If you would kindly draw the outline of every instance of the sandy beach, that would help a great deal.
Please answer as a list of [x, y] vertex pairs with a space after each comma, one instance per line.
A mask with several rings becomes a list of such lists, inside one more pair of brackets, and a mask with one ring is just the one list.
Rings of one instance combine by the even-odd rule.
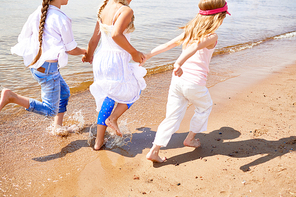
[[[296, 1], [280, 1], [275, 0], [237, 1], [227, 1], [231, 15], [226, 17], [217, 31], [219, 38], [211, 61], [207, 84], [214, 104], [210, 117], [207, 131], [196, 136], [200, 139], [202, 146], [196, 149], [183, 146], [183, 141], [189, 130], [189, 123], [194, 111], [193, 106], [189, 105], [184, 119], [178, 132], [173, 135], [167, 147], [161, 149], [160, 156], [169, 158], [165, 163], [153, 163], [145, 157], [152, 145], [158, 126], [165, 117], [168, 92], [172, 73], [170, 69], [181, 53], [182, 47], [178, 47], [149, 59], [144, 66], [148, 71], [146, 78], [147, 87], [141, 94], [141, 98], [118, 120], [125, 137], [121, 138], [107, 135], [108, 141], [101, 151], [92, 150], [97, 116], [95, 101], [88, 88], [93, 81], [93, 65], [81, 62], [81, 56], [69, 56], [68, 65], [59, 71], [71, 89], [71, 95], [64, 121], [65, 126], [75, 126], [81, 129], [64, 137], [54, 135], [50, 132], [53, 119], [30, 113], [17, 105], [9, 104], [0, 113], [0, 196], [33, 197], [37, 196], [54, 197], [136, 197], [140, 196], [173, 197], [214, 197], [218, 196], [245, 197], [296, 197], [296, 47]], [[21, 56], [10, 54], [11, 48], [17, 44], [19, 34], [28, 17], [42, 3], [34, 0], [1, 1], [0, 11], [0, 91], [5, 87], [30, 98], [40, 99], [40, 87], [24, 64]], [[183, 31], [178, 28], [184, 26], [199, 12], [197, 0], [171, 0], [167, 1], [133, 1], [130, 5], [134, 12], [136, 29], [131, 36], [131, 44], [138, 50], [145, 53], [179, 35]], [[91, 1], [70, 0], [67, 6], [62, 6], [62, 11], [71, 18], [74, 37], [79, 47], [85, 48], [93, 33], [98, 16], [97, 11], [103, 0]]]
[[[189, 106], [179, 131], [173, 135], [168, 147], [162, 149], [160, 155], [169, 158], [166, 162], [159, 164], [148, 161], [145, 157], [151, 146], [158, 126], [165, 116], [165, 104], [171, 76], [171, 71], [145, 77], [148, 87], [143, 93], [140, 100], [122, 117], [122, 122], [126, 122], [129, 129], [133, 134], [131, 142], [125, 146], [111, 149], [105, 148], [100, 151], [93, 151], [87, 143], [90, 128], [94, 123], [96, 116], [94, 100], [88, 91], [78, 93], [72, 96], [69, 104], [68, 117], [80, 108], [84, 118], [84, 128], [81, 133], [63, 137], [54, 136], [45, 130], [51, 120], [22, 111], [17, 117], [7, 119], [1, 118], [1, 161], [0, 195], [5, 196], [146, 196], [273, 196], [291, 197], [296, 196], [296, 135], [295, 131], [296, 125], [295, 119], [296, 115], [296, 64], [277, 70], [268, 70], [252, 71], [223, 82], [209, 88], [214, 104], [209, 121], [208, 131], [197, 135], [201, 139], [202, 147], [195, 149], [183, 146], [182, 143], [188, 131], [190, 119], [193, 113], [193, 107]], [[22, 135], [23, 130], [27, 133]]]

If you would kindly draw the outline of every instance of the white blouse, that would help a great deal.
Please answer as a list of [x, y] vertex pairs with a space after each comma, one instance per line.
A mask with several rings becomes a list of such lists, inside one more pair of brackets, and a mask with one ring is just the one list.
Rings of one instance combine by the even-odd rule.
[[[52, 5], [50, 5], [48, 10], [44, 28], [42, 47], [42, 54], [40, 58], [31, 68], [38, 68], [42, 66], [45, 61], [50, 60], [58, 60], [59, 68], [66, 66], [68, 62], [68, 55], [65, 51], [70, 51], [76, 48], [77, 46], [72, 30], [71, 19], [67, 16], [58, 8]], [[31, 64], [38, 52], [39, 46], [39, 26], [41, 14], [41, 6], [39, 6], [29, 17], [22, 29], [21, 33], [18, 37], [18, 44], [11, 48], [11, 53], [16, 54], [23, 57], [25, 66], [27, 66]]]

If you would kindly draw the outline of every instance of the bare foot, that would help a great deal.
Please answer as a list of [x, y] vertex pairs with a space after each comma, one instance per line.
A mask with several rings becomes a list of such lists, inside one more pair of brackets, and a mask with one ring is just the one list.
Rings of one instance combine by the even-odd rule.
[[120, 131], [118, 126], [117, 121], [111, 120], [109, 117], [105, 122], [107, 126], [113, 129], [116, 133], [116, 135], [121, 136], [122, 138], [122, 133]]
[[10, 103], [11, 94], [11, 90], [4, 88], [1, 93], [0, 106], [0, 111], [8, 104]]
[[167, 159], [166, 157], [160, 158], [162, 157], [159, 157], [158, 153], [153, 151], [149, 151], [147, 155], [146, 156], [147, 159], [154, 162], [161, 163], [167, 160]]
[[197, 148], [201, 146], [200, 140], [198, 138], [196, 139], [192, 138], [194, 139], [190, 139], [186, 138], [183, 143], [184, 145], [184, 146]]
[[100, 140], [95, 140], [95, 144], [93, 148], [96, 152], [97, 151], [101, 149], [105, 143], [105, 140], [101, 141], [102, 140], [98, 141]]

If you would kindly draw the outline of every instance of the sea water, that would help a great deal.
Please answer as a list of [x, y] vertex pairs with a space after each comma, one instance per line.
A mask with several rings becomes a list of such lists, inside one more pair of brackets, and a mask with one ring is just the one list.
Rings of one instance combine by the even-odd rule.
[[[290, 56], [294, 57], [295, 45], [295, 40], [281, 45], [280, 43], [284, 40], [295, 37], [296, 27], [296, 1], [284, 0], [279, 4], [277, 0], [271, 0], [267, 2], [264, 0], [229, 0], [228, 5], [231, 16], [227, 15], [222, 25], [217, 31], [219, 38], [218, 42], [210, 68], [211, 70], [210, 75], [214, 75], [215, 81], [209, 83], [213, 85], [228, 78], [239, 75], [239, 72], [236, 71], [238, 67], [245, 67], [244, 63], [250, 61], [249, 57], [239, 56], [240, 51], [251, 51], [261, 46], [265, 50], [269, 50], [269, 45], [270, 41], [274, 41], [279, 44], [280, 51], [276, 50], [264, 57], [267, 59], [275, 59], [276, 54], [284, 52], [287, 61], [291, 61]], [[153, 1], [135, 0], [131, 2], [130, 7], [134, 10], [136, 31], [131, 35], [131, 42], [135, 48], [142, 52], [146, 53], [158, 45], [166, 42], [183, 32], [178, 28], [183, 26], [194, 17], [198, 12], [198, 0], [169, 0]], [[40, 91], [39, 86], [33, 79], [29, 70], [24, 67], [21, 56], [11, 55], [10, 48], [17, 43], [17, 38], [24, 24], [28, 17], [42, 2], [38, 0], [26, 0], [28, 1], [15, 0], [7, 1], [1, 0], [0, 17], [0, 85], [11, 89], [24, 95], [36, 98], [40, 98]], [[101, 0], [87, 1], [72, 0], [66, 5], [61, 8], [72, 20], [73, 30], [75, 39], [80, 47], [86, 48], [89, 40], [92, 36], [97, 19], [97, 11], [102, 2]], [[71, 56], [69, 59], [69, 64], [60, 71], [73, 92], [84, 90], [91, 84], [93, 79], [92, 72], [92, 65], [81, 62], [80, 57], [75, 57]], [[152, 58], [144, 65], [150, 74], [164, 71], [172, 68], [172, 64], [180, 54], [181, 46]], [[227, 61], [229, 54], [237, 53], [239, 58], [228, 65], [225, 73], [225, 64], [229, 64]]]

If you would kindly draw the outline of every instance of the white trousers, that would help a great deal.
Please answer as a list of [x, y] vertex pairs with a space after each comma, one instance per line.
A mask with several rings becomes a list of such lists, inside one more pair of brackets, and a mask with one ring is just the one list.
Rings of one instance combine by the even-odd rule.
[[205, 86], [202, 86], [186, 81], [179, 77], [173, 76], [172, 79], [169, 91], [168, 100], [166, 110], [166, 117], [161, 123], [158, 128], [153, 144], [165, 147], [168, 143], [174, 133], [179, 129], [181, 122], [184, 117], [188, 104], [188, 102], [192, 103], [195, 107], [195, 113], [192, 118], [190, 124], [190, 131], [197, 133], [202, 132], [207, 130], [208, 118], [212, 109], [212, 100], [210, 94], [208, 90]]

